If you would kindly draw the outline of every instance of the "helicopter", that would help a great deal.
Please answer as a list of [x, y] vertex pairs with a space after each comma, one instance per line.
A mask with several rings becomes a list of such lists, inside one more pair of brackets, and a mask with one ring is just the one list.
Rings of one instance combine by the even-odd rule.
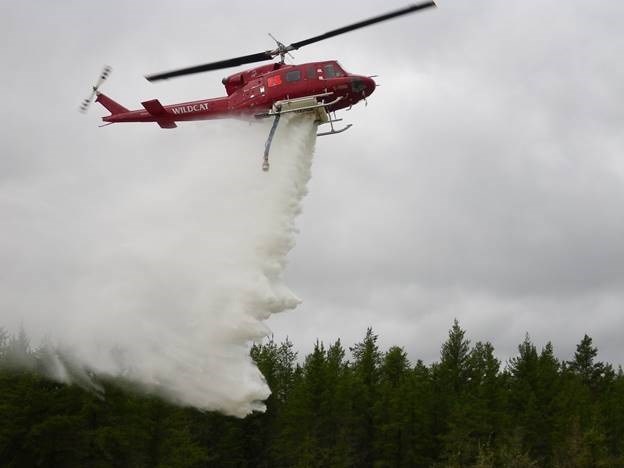
[[177, 128], [176, 122], [231, 118], [274, 118], [265, 147], [262, 169], [268, 172], [270, 147], [281, 116], [290, 113], [312, 113], [318, 125], [329, 124], [330, 130], [316, 134], [322, 136], [341, 133], [351, 128], [351, 124], [337, 129], [334, 124], [343, 120], [336, 117], [336, 111], [350, 108], [371, 95], [377, 86], [372, 76], [355, 75], [345, 71], [336, 60], [314, 62], [296, 65], [285, 63], [286, 54], [292, 58], [290, 52], [311, 44], [364, 27], [436, 6], [435, 1], [427, 1], [354, 23], [286, 46], [269, 34], [276, 43], [275, 49], [166, 72], [147, 75], [146, 79], [151, 82], [182, 76], [271, 60], [279, 56], [279, 61], [259, 66], [232, 74], [222, 80], [227, 96], [163, 105], [157, 98], [142, 102], [143, 109], [130, 110], [99, 91], [100, 86], [109, 77], [112, 70], [110, 66], [105, 67], [91, 93], [82, 103], [80, 109], [85, 112], [94, 99], [112, 114], [102, 117], [106, 125], [129, 122], [154, 122], [164, 129]]

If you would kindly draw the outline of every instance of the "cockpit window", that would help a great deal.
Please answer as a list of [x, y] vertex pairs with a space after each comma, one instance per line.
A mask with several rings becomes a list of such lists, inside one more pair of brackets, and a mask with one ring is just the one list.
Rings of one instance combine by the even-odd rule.
[[333, 64], [329, 64], [324, 66], [325, 77], [327, 78], [331, 78], [344, 76], [343, 72], [340, 69], [340, 68]]
[[325, 76], [327, 78], [332, 78], [336, 76], [336, 73], [333, 65], [331, 64], [324, 66]]
[[299, 70], [291, 70], [286, 73], [286, 81], [290, 82], [297, 81], [301, 79], [301, 71]]

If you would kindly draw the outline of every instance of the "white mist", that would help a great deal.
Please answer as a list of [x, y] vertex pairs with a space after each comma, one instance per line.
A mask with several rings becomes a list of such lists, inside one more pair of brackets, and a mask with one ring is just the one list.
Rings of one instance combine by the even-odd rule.
[[[239, 416], [264, 408], [262, 401], [270, 394], [264, 379], [249, 357], [249, 345], [270, 333], [263, 321], [272, 314], [295, 307], [300, 301], [281, 280], [287, 257], [295, 242], [295, 220], [306, 192], [316, 135], [316, 125], [309, 116], [283, 117], [272, 146], [270, 172], [261, 172], [261, 135], [268, 131], [268, 122], [241, 132], [242, 124], [224, 125], [222, 135], [197, 147], [192, 145], [177, 152], [178, 160], [149, 180], [141, 172], [141, 164], [158, 164], [159, 159], [130, 159], [126, 167], [120, 162], [114, 175], [106, 165], [75, 178], [75, 187], [58, 191], [64, 184], [63, 174], [51, 173], [24, 192], [4, 186], [0, 206], [4, 218], [15, 220], [3, 233], [8, 242], [0, 243], [0, 257], [5, 261], [0, 286], [0, 327], [23, 326], [28, 335], [41, 338], [57, 347], [74, 362], [97, 373], [125, 377], [177, 403]], [[135, 171], [133, 180], [124, 179], [123, 171]], [[67, 378], [67, 373], [57, 367], [58, 378]], [[85, 194], [98, 183], [98, 189]], [[118, 174], [122, 183], [113, 181]]]

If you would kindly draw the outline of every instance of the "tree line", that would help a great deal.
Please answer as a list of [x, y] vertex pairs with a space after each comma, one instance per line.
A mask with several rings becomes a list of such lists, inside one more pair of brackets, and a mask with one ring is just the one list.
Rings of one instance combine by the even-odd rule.
[[491, 343], [471, 343], [457, 321], [453, 322], [436, 363], [410, 362], [404, 349], [395, 345], [382, 352], [377, 343], [378, 337], [369, 327], [362, 341], [346, 350], [339, 339], [328, 346], [317, 341], [312, 352], [300, 361], [292, 343], [269, 340], [251, 347], [251, 354], [272, 390], [265, 413], [255, 413], [243, 419], [176, 406], [140, 392], [124, 379], [90, 375], [88, 380], [101, 391], [90, 391], [83, 386], [62, 384], [45, 376], [47, 353], [43, 350], [31, 350], [24, 333], [14, 336], [0, 332], [0, 466], [15, 467], [488, 467], [624, 467], [624, 375], [621, 369], [597, 360], [598, 350], [586, 334], [569, 361], [557, 360], [551, 342], [539, 350], [527, 335], [519, 346], [517, 354], [504, 365], [496, 358]]

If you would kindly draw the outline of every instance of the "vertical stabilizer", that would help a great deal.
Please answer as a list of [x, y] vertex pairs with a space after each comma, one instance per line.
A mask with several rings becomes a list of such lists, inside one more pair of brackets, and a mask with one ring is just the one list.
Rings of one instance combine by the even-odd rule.
[[129, 110], [109, 97], [101, 93], [97, 93], [97, 97], [95, 101], [100, 103], [104, 107], [111, 112], [111, 116], [112, 115], [129, 112]]

